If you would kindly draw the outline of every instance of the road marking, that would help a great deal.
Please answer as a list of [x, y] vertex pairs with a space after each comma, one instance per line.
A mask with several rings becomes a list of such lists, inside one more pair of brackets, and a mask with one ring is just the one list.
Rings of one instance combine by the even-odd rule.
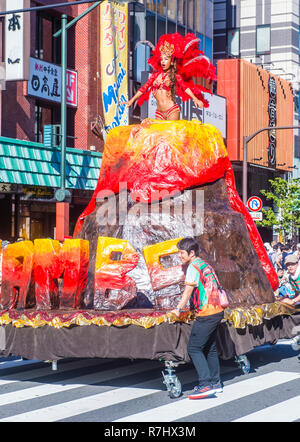
[[8, 361], [4, 361], [0, 362], [0, 370], [7, 369], [5, 368], [10, 368], [22, 365], [28, 365], [32, 364], [33, 365], [39, 363], [39, 365], [42, 361], [31, 360], [15, 359], [17, 360]]
[[300, 374], [292, 372], [283, 372], [275, 371], [263, 375], [250, 378], [243, 381], [237, 382], [226, 387], [220, 396], [198, 400], [193, 400], [185, 399], [149, 410], [124, 417], [114, 422], [169, 422], [181, 419], [190, 415], [198, 413], [224, 404], [232, 401], [264, 390], [296, 379], [300, 379]]
[[284, 401], [272, 406], [266, 408], [245, 416], [232, 422], [292, 422], [300, 419], [300, 396], [298, 396], [285, 401]]
[[[27, 422], [53, 422], [59, 420], [65, 419], [84, 413], [102, 409], [106, 407], [146, 396], [155, 393], [161, 392], [164, 388], [160, 378], [155, 378], [148, 381], [137, 384], [130, 387], [126, 387], [112, 390], [94, 395], [44, 408], [39, 409], [6, 418], [0, 419], [0, 421]], [[193, 373], [196, 371], [192, 368], [181, 373], [181, 380], [190, 380]], [[156, 384], [160, 386], [159, 388], [148, 388]], [[140, 368], [143, 364], [139, 364]]]
[[[36, 369], [31, 370], [22, 372], [22, 371], [18, 372], [8, 375], [2, 376], [0, 372], [1, 377], [0, 382], [0, 386], [8, 384], [21, 382], [31, 380], [31, 378], [34, 383], [34, 378], [38, 378], [46, 376], [54, 376], [58, 373], [66, 372], [77, 369], [81, 368], [83, 369], [98, 365], [100, 370], [102, 364], [100, 360], [82, 360], [66, 362], [60, 365], [58, 371], [53, 371], [50, 364], [46, 363], [42, 366]], [[23, 365], [20, 361], [19, 364]]]
[[0, 406], [28, 400], [66, 391], [92, 384], [112, 380], [124, 376], [139, 373], [145, 370], [152, 370], [149, 366], [149, 362], [141, 363], [130, 366], [121, 367], [110, 370], [106, 370], [102, 372], [79, 376], [77, 377], [57, 382], [44, 384], [36, 386], [32, 386], [33, 382], [29, 382], [28, 388], [0, 395]]
[[[80, 414], [96, 410], [131, 400], [135, 399], [161, 391], [161, 389], [145, 388], [145, 383], [139, 387], [126, 387], [112, 390], [76, 400], [71, 401], [21, 414], [2, 419], [0, 419], [1, 422], [52, 422], [68, 418]], [[153, 384], [153, 379], [146, 384]], [[101, 421], [100, 416], [98, 421]]]

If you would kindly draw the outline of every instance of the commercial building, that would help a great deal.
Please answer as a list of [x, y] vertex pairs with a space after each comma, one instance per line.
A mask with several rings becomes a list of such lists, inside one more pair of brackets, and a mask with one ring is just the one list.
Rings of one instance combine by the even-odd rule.
[[[281, 2], [270, 0], [256, 0], [234, 1], [214, 0], [214, 59], [218, 67], [218, 93], [227, 97], [227, 146], [229, 155], [234, 167], [238, 191], [242, 197], [242, 186], [243, 136], [249, 136], [266, 126], [299, 126], [298, 100], [299, 90], [298, 78], [299, 64], [299, 2], [291, 1]], [[263, 206], [267, 207], [272, 204], [261, 195], [260, 190], [271, 188], [268, 180], [280, 176], [287, 179], [299, 176], [299, 156], [298, 149], [299, 137], [296, 130], [264, 131], [253, 138], [247, 145], [247, 169], [248, 173], [247, 196], [259, 196], [263, 201]], [[258, 228], [265, 242], [271, 240], [273, 235], [271, 230]]]
[[[104, 145], [99, 124], [103, 115], [100, 88], [99, 67], [100, 60], [99, 41], [99, 28], [100, 16], [97, 10], [90, 12], [67, 31], [67, 136], [66, 187], [70, 189], [72, 197], [67, 213], [63, 214], [63, 219], [70, 224], [57, 235], [61, 207], [54, 197], [56, 189], [60, 187], [60, 139], [61, 109], [60, 105], [61, 87], [61, 37], [55, 38], [53, 34], [61, 28], [61, 15], [66, 14], [69, 22], [86, 10], [89, 5], [83, 4], [13, 14], [0, 17], [0, 33], [2, 37], [0, 48], [0, 65], [1, 73], [0, 96], [0, 210], [3, 215], [0, 225], [0, 239], [15, 239], [20, 237], [33, 239], [37, 237], [62, 237], [67, 233], [72, 234], [75, 222], [88, 203], [98, 179], [101, 161], [101, 154]], [[0, 11], [17, 10], [30, 7], [55, 5], [58, 1], [0, 0]]]
[[[280, 1], [276, 0], [245, 0], [241, 1], [231, 0], [214, 0], [214, 60], [233, 58], [242, 58], [290, 83], [293, 89], [294, 125], [299, 125], [300, 114], [299, 109], [300, 78], [299, 61], [299, 26], [300, 2], [293, 0]], [[298, 130], [294, 130], [294, 161], [289, 176], [300, 177], [300, 138]]]
[[[67, 30], [67, 123], [66, 187], [71, 193], [71, 201], [60, 203], [55, 198], [55, 191], [61, 186], [61, 133], [61, 38], [53, 36], [61, 27], [62, 14], [66, 14], [69, 23], [89, 8], [90, 4], [72, 5], [56, 8], [57, 0], [0, 0], [0, 11], [10, 11], [45, 6], [49, 8], [18, 14], [0, 15], [0, 32], [3, 36], [0, 48], [0, 210], [4, 215], [0, 227], [0, 238], [16, 240], [19, 236], [29, 240], [38, 237], [56, 237], [61, 239], [66, 235], [71, 235], [77, 218], [89, 202], [98, 178], [106, 133], [113, 127], [120, 124], [138, 123], [143, 116], [138, 106], [128, 112], [120, 103], [122, 97], [132, 96], [141, 85], [143, 72], [148, 72], [147, 59], [150, 55], [150, 47], [139, 42], [147, 40], [155, 45], [162, 34], [178, 32], [184, 35], [189, 32], [196, 33], [200, 47], [210, 59], [213, 52], [213, 0], [140, 0], [121, 5], [103, 2]], [[218, 117], [225, 128], [225, 99], [217, 98], [217, 105], [224, 110]], [[185, 116], [194, 110], [184, 107]], [[14, 46], [19, 52], [13, 52]]]

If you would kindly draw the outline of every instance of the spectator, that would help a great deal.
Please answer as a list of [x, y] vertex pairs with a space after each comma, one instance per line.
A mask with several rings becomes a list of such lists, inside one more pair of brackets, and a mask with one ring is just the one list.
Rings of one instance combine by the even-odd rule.
[[288, 244], [283, 247], [282, 256], [282, 268], [285, 270], [287, 270], [285, 263], [286, 257], [291, 254], [293, 254], [293, 252], [291, 244], [288, 243]]
[[271, 256], [274, 251], [270, 244], [271, 243], [266, 242], [265, 241], [264, 246], [267, 252], [268, 256], [271, 262]]
[[277, 296], [282, 297], [290, 296], [293, 292], [291, 286], [289, 282], [289, 276], [287, 271], [283, 271], [285, 270], [281, 268], [279, 270], [278, 268], [277, 274], [279, 281], [279, 286], [277, 291], [275, 292]]
[[273, 248], [273, 252], [271, 253], [269, 257], [272, 264], [275, 269], [276, 267], [276, 262], [278, 261], [280, 253], [280, 249], [278, 244], [275, 244], [271, 247]]
[[300, 244], [299, 242], [296, 246], [296, 250], [295, 250], [294, 254], [298, 259], [299, 262], [300, 256]]
[[291, 288], [291, 293], [285, 298], [282, 301], [288, 304], [293, 305], [300, 303], [300, 267], [299, 262], [296, 256], [292, 254], [291, 254], [286, 257], [286, 263], [287, 270], [289, 277], [289, 281]]

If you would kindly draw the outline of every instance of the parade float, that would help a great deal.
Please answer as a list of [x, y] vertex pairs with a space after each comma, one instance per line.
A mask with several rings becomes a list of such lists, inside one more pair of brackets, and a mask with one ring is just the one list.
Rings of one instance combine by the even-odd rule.
[[167, 371], [164, 380], [171, 396], [180, 395], [180, 383], [174, 372], [174, 367], [181, 362], [188, 362], [187, 345], [194, 313], [188, 309], [178, 317], [170, 312], [177, 304], [183, 287], [184, 271], [177, 258], [177, 243], [181, 237], [194, 236], [200, 245], [200, 256], [214, 268], [229, 298], [229, 304], [218, 332], [217, 344], [220, 358], [225, 360], [236, 357], [244, 372], [250, 370], [245, 354], [255, 347], [299, 334], [300, 310], [276, 300], [274, 294], [278, 284], [277, 276], [269, 260], [256, 226], [236, 191], [233, 171], [221, 134], [214, 126], [195, 121], [169, 121], [145, 120], [142, 124], [116, 127], [108, 133], [98, 183], [90, 202], [78, 220], [72, 239], [66, 239], [63, 244], [52, 239], [39, 239], [11, 244], [2, 250], [2, 279], [0, 299], [0, 350], [3, 356], [18, 355], [32, 359], [56, 361], [66, 357], [152, 359], [164, 361]]

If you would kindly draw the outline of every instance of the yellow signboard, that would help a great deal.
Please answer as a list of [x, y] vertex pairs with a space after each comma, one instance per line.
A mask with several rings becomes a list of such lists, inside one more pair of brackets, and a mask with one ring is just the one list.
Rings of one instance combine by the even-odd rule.
[[128, 108], [122, 102], [128, 101], [128, 4], [120, 4], [113, 1], [109, 2], [106, 0], [101, 4], [100, 11], [100, 48], [101, 70], [101, 85], [105, 124], [105, 128], [107, 132], [113, 128], [122, 125], [128, 125]]

